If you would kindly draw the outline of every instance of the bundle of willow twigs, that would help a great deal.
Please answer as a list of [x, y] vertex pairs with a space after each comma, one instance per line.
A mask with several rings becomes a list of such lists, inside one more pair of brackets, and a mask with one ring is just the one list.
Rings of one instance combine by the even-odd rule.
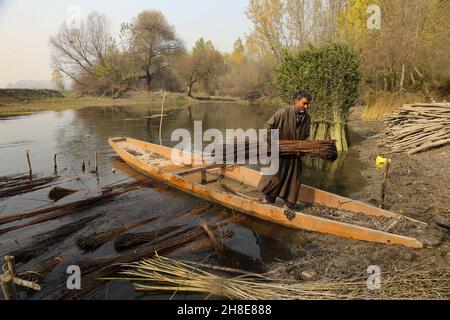
[[51, 220], [55, 220], [64, 216], [70, 215], [81, 211], [110, 201], [123, 194], [139, 188], [145, 184], [142, 182], [134, 182], [117, 186], [118, 189], [105, 189], [101, 195], [83, 200], [66, 204], [24, 213], [5, 216], [0, 218], [0, 225], [22, 220], [37, 217], [30, 221], [14, 225], [0, 229], [0, 234], [1, 234], [38, 224]]
[[185, 263], [162, 257], [156, 257], [131, 264], [124, 265], [127, 270], [120, 273], [127, 277], [119, 279], [136, 281], [135, 289], [139, 291], [147, 291], [195, 293], [203, 293], [212, 296], [223, 297], [236, 300], [276, 300], [341, 299], [445, 299], [449, 299], [450, 279], [448, 269], [432, 270], [406, 270], [382, 274], [382, 288], [377, 291], [368, 291], [367, 286], [367, 279], [341, 280], [331, 281], [302, 282], [274, 279], [264, 275], [249, 274], [244, 271], [241, 275], [229, 278], [216, 275], [200, 269], [195, 263]]
[[201, 203], [200, 205], [195, 207], [192, 209], [185, 211], [182, 215], [171, 221], [171, 224], [174, 224], [166, 227], [146, 232], [134, 233], [128, 233], [120, 235], [114, 239], [114, 244], [116, 251], [123, 251], [148, 243], [153, 242], [159, 239], [164, 236], [176, 231], [181, 228], [186, 222], [191, 220], [193, 216], [202, 216], [208, 212], [214, 206], [210, 203]]
[[282, 140], [279, 145], [280, 151], [280, 156], [287, 155], [297, 155], [295, 154], [308, 155], [318, 157], [330, 161], [334, 161], [338, 158], [338, 154], [335, 141], [296, 141]]
[[[333, 163], [337, 158], [338, 154], [335, 141], [313, 141], [307, 140], [303, 141], [289, 140], [279, 140], [279, 156], [290, 156], [294, 155], [305, 156], [307, 155], [324, 159]], [[229, 155], [226, 154], [233, 150], [235, 162], [238, 158], [238, 153], [240, 149], [238, 142], [233, 144], [223, 144], [223, 154], [224, 160], [229, 160]], [[244, 146], [245, 154], [245, 158], [248, 159], [250, 154], [257, 154], [260, 149], [259, 143], [253, 142], [245, 141]], [[269, 143], [267, 152], [270, 154], [270, 145]]]
[[39, 190], [47, 187], [55, 183], [58, 177], [56, 176], [50, 176], [48, 177], [29, 179], [25, 178], [20, 180], [17, 179], [12, 181], [0, 183], [0, 198], [4, 198], [31, 192]]
[[78, 247], [86, 252], [90, 252], [94, 251], [105, 243], [114, 238], [118, 235], [138, 227], [149, 223], [160, 218], [160, 216], [148, 218], [140, 221], [131, 223], [118, 227], [94, 233], [90, 235], [86, 236], [82, 236], [78, 238], [76, 243]]
[[16, 263], [26, 263], [42, 255], [50, 250], [54, 247], [59, 244], [72, 235], [76, 233], [101, 216], [103, 214], [98, 214], [94, 216], [85, 217], [64, 225], [54, 230], [38, 234], [33, 237], [31, 242], [18, 248], [11, 253], [15, 258]]
[[57, 256], [55, 256], [40, 263], [35, 269], [22, 272], [19, 272], [18, 276], [22, 279], [33, 282], [38, 283], [42, 283], [40, 282], [44, 281], [48, 274], [52, 271], [63, 261], [61, 257]]
[[438, 103], [434, 104], [420, 104], [404, 105], [397, 113], [392, 115], [383, 121], [388, 125], [384, 132], [378, 136], [381, 139], [380, 146], [385, 146], [391, 149], [393, 153], [399, 153], [406, 152], [410, 155], [438, 147], [450, 144], [450, 104]]
[[119, 236], [115, 238], [114, 243], [115, 251], [119, 252], [131, 249], [147, 243], [152, 243], [160, 238], [181, 228], [181, 226], [171, 226], [163, 228], [154, 230], [146, 232], [134, 233], [126, 233]]

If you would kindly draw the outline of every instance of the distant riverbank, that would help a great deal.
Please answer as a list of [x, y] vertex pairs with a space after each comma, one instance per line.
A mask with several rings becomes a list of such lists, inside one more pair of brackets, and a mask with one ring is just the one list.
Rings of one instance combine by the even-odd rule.
[[[4, 117], [28, 114], [41, 111], [58, 111], [70, 109], [78, 109], [88, 107], [134, 106], [153, 106], [157, 108], [161, 107], [164, 92], [131, 91], [124, 97], [119, 98], [79, 96], [71, 92], [60, 93], [52, 90], [30, 90], [26, 95], [18, 94], [20, 90], [14, 90], [18, 93], [5, 95], [0, 93], [0, 117]], [[248, 101], [240, 99], [228, 97], [205, 97], [191, 98], [181, 93], [176, 93], [166, 92], [165, 104], [175, 107], [183, 107], [198, 103], [205, 103], [213, 101], [240, 103], [248, 104]], [[11, 89], [0, 89], [4, 92]]]

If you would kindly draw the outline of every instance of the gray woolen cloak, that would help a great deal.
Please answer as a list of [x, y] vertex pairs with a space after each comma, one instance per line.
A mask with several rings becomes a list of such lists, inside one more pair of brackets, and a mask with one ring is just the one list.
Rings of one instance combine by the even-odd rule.
[[[302, 160], [300, 156], [282, 156], [280, 159], [278, 174], [271, 176], [263, 175], [259, 184], [258, 189], [268, 196], [273, 199], [280, 197], [289, 202], [294, 204], [298, 201], [301, 186]], [[296, 112], [293, 106], [289, 106], [277, 111], [266, 123], [264, 129], [270, 130], [275, 129], [279, 129], [279, 140], [306, 140], [309, 136], [311, 119], [309, 114], [305, 112], [304, 116], [299, 127], [297, 128]]]

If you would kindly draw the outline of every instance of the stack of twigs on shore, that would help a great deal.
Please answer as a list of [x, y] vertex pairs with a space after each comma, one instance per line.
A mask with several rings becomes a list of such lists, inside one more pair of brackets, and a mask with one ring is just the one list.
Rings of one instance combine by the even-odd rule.
[[223, 277], [203, 270], [196, 264], [185, 263], [162, 257], [156, 257], [131, 264], [123, 265], [127, 270], [121, 273], [128, 279], [136, 282], [135, 287], [136, 291], [151, 292], [159, 292], [202, 293], [208, 296], [223, 297], [236, 300], [266, 300], [353, 299], [449, 299], [449, 269], [431, 270], [418, 269], [402, 270], [383, 274], [383, 285], [381, 289], [376, 291], [368, 291], [366, 278], [348, 280], [325, 280], [310, 282], [304, 282], [274, 279], [267, 275], [258, 275], [242, 272], [240, 276], [230, 277]]
[[[289, 140], [279, 140], [279, 156], [290, 156], [294, 155], [305, 156], [307, 155], [324, 159], [333, 162], [337, 159], [338, 153], [335, 141], [313, 141], [307, 140], [303, 141]], [[218, 143], [215, 149], [223, 147], [223, 154], [224, 160], [229, 160], [229, 155], [226, 153], [234, 150], [234, 161], [238, 160], [238, 153], [240, 149], [239, 143], [227, 144], [222, 145]], [[247, 160], [251, 154], [258, 154], [258, 150], [261, 148], [258, 142], [254, 141], [246, 141], [241, 143], [244, 144], [245, 156]], [[267, 145], [267, 151], [270, 155], [270, 144]]]
[[397, 153], [406, 152], [410, 155], [438, 147], [450, 144], [450, 104], [439, 103], [433, 104], [416, 104], [404, 105], [397, 113], [392, 115], [384, 120], [387, 125], [386, 130], [379, 136], [381, 140], [380, 145], [385, 146], [391, 149], [393, 153]]

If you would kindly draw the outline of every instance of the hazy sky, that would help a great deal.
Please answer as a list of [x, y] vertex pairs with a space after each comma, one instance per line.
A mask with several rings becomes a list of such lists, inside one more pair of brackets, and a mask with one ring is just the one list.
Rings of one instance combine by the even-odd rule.
[[203, 37], [211, 40], [220, 51], [230, 51], [235, 40], [239, 37], [243, 37], [249, 30], [251, 25], [244, 13], [248, 0], [128, 0], [124, 1], [112, 0], [33, 0], [0, 0], [0, 87], [5, 87], [8, 83], [20, 80], [45, 80], [50, 79], [50, 52], [48, 44], [49, 36], [55, 34], [62, 22], [69, 17], [67, 10], [70, 6], [74, 5], [79, 7], [83, 16], [95, 10], [106, 15], [110, 20], [113, 32], [117, 34], [120, 27], [121, 22], [129, 21], [144, 9], [157, 9], [164, 13], [171, 24], [175, 26], [178, 34], [184, 41], [187, 47], [191, 48], [198, 38]]

